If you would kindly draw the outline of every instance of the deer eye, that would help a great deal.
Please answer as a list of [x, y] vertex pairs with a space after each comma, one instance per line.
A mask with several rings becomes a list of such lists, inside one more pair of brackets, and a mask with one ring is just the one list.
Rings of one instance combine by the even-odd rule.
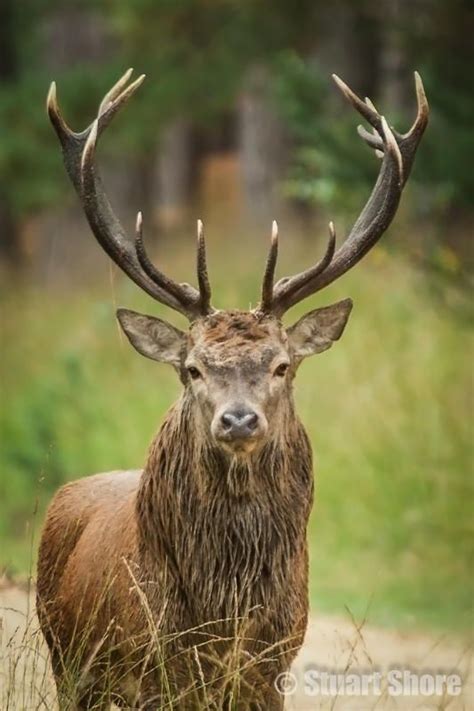
[[286, 373], [288, 369], [289, 365], [288, 363], [282, 363], [276, 368], [274, 372], [274, 376], [279, 377], [283, 377]]
[[191, 366], [187, 369], [191, 379], [196, 380], [200, 378], [201, 374], [199, 370], [195, 367]]

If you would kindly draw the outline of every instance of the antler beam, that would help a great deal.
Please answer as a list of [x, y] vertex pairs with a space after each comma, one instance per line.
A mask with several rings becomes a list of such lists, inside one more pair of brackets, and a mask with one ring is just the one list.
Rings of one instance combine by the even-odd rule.
[[135, 242], [127, 237], [124, 229], [116, 216], [106, 195], [95, 164], [95, 155], [98, 139], [116, 114], [127, 102], [144, 81], [144, 74], [129, 84], [133, 69], [129, 69], [107, 93], [100, 104], [97, 117], [87, 129], [79, 133], [72, 131], [62, 116], [57, 102], [56, 85], [52, 82], [47, 99], [47, 111], [62, 147], [65, 167], [79, 197], [89, 224], [97, 240], [104, 250], [121, 269], [141, 288], [156, 300], [178, 311], [191, 320], [212, 312], [210, 302], [211, 292], [207, 274], [205, 246], [202, 225], [199, 220], [197, 241], [199, 290], [189, 285], [176, 282], [154, 267], [145, 252], [142, 236], [142, 215], [138, 213]]
[[[395, 216], [403, 189], [410, 173], [418, 146], [428, 122], [429, 108], [420, 75], [415, 72], [415, 80], [418, 110], [415, 121], [407, 133], [400, 134], [389, 126], [384, 116], [379, 114], [370, 100], [362, 101], [338, 76], [332, 75], [335, 83], [349, 102], [373, 128], [373, 134], [359, 125], [358, 132], [363, 139], [382, 159], [379, 175], [367, 203], [342, 246], [335, 253], [335, 230], [330, 222], [330, 236], [325, 255], [316, 265], [292, 277], [282, 278], [273, 288], [273, 278], [276, 262], [277, 248], [276, 244], [277, 234], [273, 237], [262, 289], [262, 297], [258, 310], [281, 317], [290, 307], [332, 283], [356, 264], [377, 242], [389, 226]], [[271, 293], [270, 288], [269, 271], [271, 271]]]

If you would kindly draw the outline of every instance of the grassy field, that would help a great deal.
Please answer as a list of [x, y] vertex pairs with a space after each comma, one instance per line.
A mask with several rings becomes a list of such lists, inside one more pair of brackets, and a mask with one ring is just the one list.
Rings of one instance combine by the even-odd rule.
[[[291, 313], [288, 322], [307, 309], [350, 295], [356, 304], [344, 338], [331, 350], [303, 363], [295, 386], [300, 415], [311, 434], [316, 460], [316, 502], [309, 533], [311, 545], [311, 596], [314, 606], [341, 613], [346, 605], [359, 616], [369, 607], [369, 619], [381, 623], [467, 631], [470, 620], [472, 593], [472, 430], [471, 336], [466, 315], [466, 298], [447, 286], [443, 287], [401, 259], [380, 250], [322, 297], [314, 297]], [[4, 299], [2, 322], [2, 431], [0, 521], [0, 564], [23, 573], [31, 564], [45, 502], [62, 482], [97, 471], [142, 465], [148, 444], [164, 413], [176, 397], [181, 386], [171, 369], [139, 357], [119, 333], [113, 316], [116, 304], [163, 315], [179, 325], [180, 318], [157, 306], [117, 275], [112, 287], [107, 270], [93, 279], [104, 288], [9, 288]], [[261, 259], [228, 261], [233, 257], [213, 248], [214, 300], [219, 306], [248, 306], [258, 293]], [[285, 271], [308, 263], [308, 245], [285, 250]], [[190, 275], [191, 256], [178, 253], [173, 258], [173, 273]]]

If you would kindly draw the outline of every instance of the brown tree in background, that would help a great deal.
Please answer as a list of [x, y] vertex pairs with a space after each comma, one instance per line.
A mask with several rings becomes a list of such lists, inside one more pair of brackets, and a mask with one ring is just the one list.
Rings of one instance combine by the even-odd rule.
[[[0, 83], [6, 87], [14, 84], [18, 76], [18, 57], [14, 29], [14, 14], [15, 0], [2, 0], [0, 7]], [[19, 231], [8, 196], [8, 192], [5, 183], [7, 177], [0, 173], [0, 259], [6, 261], [10, 266], [17, 267], [22, 261], [22, 251], [19, 236]]]

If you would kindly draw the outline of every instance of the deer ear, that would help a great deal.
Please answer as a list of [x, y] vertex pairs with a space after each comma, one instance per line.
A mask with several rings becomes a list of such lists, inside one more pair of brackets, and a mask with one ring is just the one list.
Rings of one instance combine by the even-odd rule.
[[126, 309], [117, 309], [117, 318], [125, 334], [135, 349], [144, 356], [157, 361], [169, 363], [179, 370], [181, 366], [182, 356], [186, 340], [186, 334], [168, 323], [158, 318], [140, 314]]
[[332, 346], [333, 342], [341, 337], [349, 317], [353, 304], [351, 299], [346, 299], [333, 305], [317, 309], [308, 313], [287, 330], [289, 341], [295, 357], [303, 358], [326, 350]]

